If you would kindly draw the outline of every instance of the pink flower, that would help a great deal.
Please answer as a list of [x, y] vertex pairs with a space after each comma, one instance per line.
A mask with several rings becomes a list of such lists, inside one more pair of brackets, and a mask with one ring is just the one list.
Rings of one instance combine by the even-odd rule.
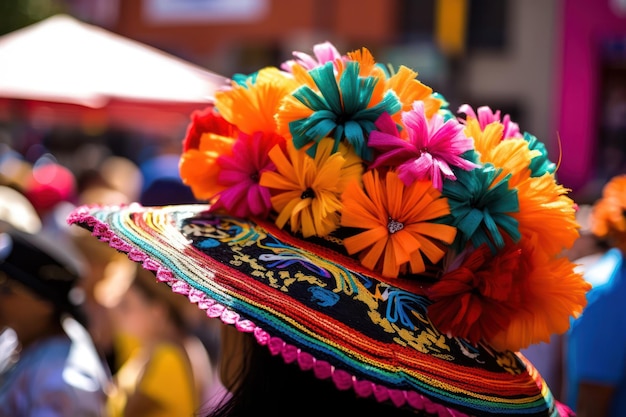
[[387, 165], [391, 166], [395, 165], [400, 179], [407, 186], [417, 180], [432, 180], [433, 186], [441, 191], [443, 186], [443, 178], [456, 179], [452, 166], [467, 170], [477, 167], [478, 165], [460, 156], [465, 152], [473, 149], [473, 141], [464, 134], [462, 125], [456, 119], [450, 119], [444, 123], [441, 115], [435, 114], [430, 121], [425, 117], [424, 105], [423, 101], [416, 101], [413, 105], [413, 109], [402, 113], [402, 120], [407, 132], [407, 139], [400, 137], [397, 129], [390, 116], [384, 114], [377, 120], [376, 125], [379, 130], [372, 131], [369, 138], [368, 145], [381, 153], [374, 161], [370, 168]]
[[323, 42], [325, 43], [316, 44], [313, 49], [315, 57], [313, 57], [303, 52], [295, 51], [293, 53], [295, 60], [289, 60], [281, 64], [281, 69], [290, 72], [293, 65], [298, 64], [302, 66], [307, 70], [309, 70], [323, 65], [328, 62], [333, 62], [337, 59], [342, 59], [342, 56], [331, 42]]
[[233, 146], [231, 155], [218, 157], [219, 170], [218, 183], [225, 188], [220, 193], [217, 201], [212, 207], [212, 211], [223, 207], [231, 214], [238, 217], [259, 216], [266, 217], [271, 210], [270, 191], [265, 187], [261, 186], [259, 182], [262, 172], [276, 169], [268, 155], [270, 150], [276, 145], [284, 145], [284, 138], [273, 133], [256, 132], [251, 135], [241, 133]]
[[523, 138], [523, 136], [520, 132], [518, 124], [511, 121], [510, 117], [507, 113], [501, 121], [500, 116], [501, 113], [499, 109], [495, 113], [487, 106], [482, 106], [478, 108], [478, 114], [477, 116], [472, 107], [467, 104], [463, 104], [457, 112], [466, 114], [467, 116], [478, 120], [481, 130], [484, 131], [487, 125], [493, 122], [501, 122], [504, 127], [502, 139], [515, 138]]

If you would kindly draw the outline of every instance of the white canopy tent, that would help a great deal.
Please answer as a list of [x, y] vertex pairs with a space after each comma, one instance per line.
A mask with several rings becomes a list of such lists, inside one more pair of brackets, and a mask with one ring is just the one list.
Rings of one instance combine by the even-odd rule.
[[210, 105], [216, 90], [228, 83], [226, 78], [160, 50], [124, 37], [99, 27], [84, 23], [67, 15], [58, 15], [0, 37], [0, 100], [4, 99], [6, 108], [8, 100], [27, 100], [29, 104], [20, 106], [33, 117], [32, 113], [58, 119], [87, 116], [91, 120], [143, 124], [147, 126], [155, 122], [157, 126], [168, 122], [167, 113], [173, 120], [187, 114], [192, 109]]

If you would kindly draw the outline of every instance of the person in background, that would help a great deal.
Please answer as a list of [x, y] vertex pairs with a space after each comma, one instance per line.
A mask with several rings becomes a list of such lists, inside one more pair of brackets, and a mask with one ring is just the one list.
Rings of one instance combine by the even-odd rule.
[[105, 417], [106, 394], [110, 383], [108, 370], [98, 354], [84, 325], [84, 315], [80, 306], [81, 298], [77, 285], [81, 275], [80, 267], [68, 248], [46, 238], [42, 233], [32, 234], [19, 229], [7, 222], [0, 220], [0, 328], [3, 332], [0, 365], [0, 417]]
[[591, 232], [599, 242], [599, 247], [606, 246], [608, 250], [601, 252], [601, 256], [594, 256], [594, 261], [588, 263], [584, 270], [585, 279], [593, 285], [587, 296], [588, 304], [580, 317], [574, 321], [567, 337], [565, 352], [565, 382], [566, 402], [576, 412], [578, 417], [621, 417], [626, 415], [626, 317], [623, 313], [623, 308], [626, 297], [626, 265], [623, 260], [626, 247], [626, 174], [614, 176], [603, 188], [601, 198], [593, 205], [589, 221]]
[[105, 278], [96, 285], [95, 292], [96, 300], [109, 309], [113, 328], [113, 345], [117, 362], [114, 374], [115, 388], [109, 399], [108, 407], [109, 417], [123, 417], [192, 416], [198, 410], [206, 385], [212, 378], [213, 371], [208, 356], [201, 343], [187, 331], [183, 309], [188, 307], [183, 298], [157, 284], [153, 274], [124, 258], [116, 260], [110, 265]]
[[[110, 369], [114, 370], [118, 361], [114, 356], [112, 326], [108, 309], [96, 300], [94, 293], [94, 288], [108, 273], [115, 273], [118, 258], [122, 255], [115, 250], [95, 242], [86, 231], [77, 229], [70, 229], [68, 234], [74, 246], [82, 255], [86, 262], [86, 273], [82, 283], [85, 294], [84, 306], [89, 319], [89, 325], [88, 329], [100, 354], [106, 359]], [[121, 157], [106, 156], [96, 167], [82, 171], [78, 178], [77, 204], [127, 204], [137, 197], [139, 186], [141, 181], [138, 170], [131, 161]]]

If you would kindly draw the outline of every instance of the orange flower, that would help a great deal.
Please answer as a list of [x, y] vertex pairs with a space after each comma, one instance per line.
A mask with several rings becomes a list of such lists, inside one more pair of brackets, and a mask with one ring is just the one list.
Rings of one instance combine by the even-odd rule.
[[[425, 85], [416, 79], [418, 73], [405, 66], [400, 66], [397, 72], [389, 76], [376, 62], [370, 51], [366, 47], [346, 54], [351, 60], [359, 62], [360, 66], [360, 70], [359, 75], [364, 77], [371, 76], [379, 79], [384, 82], [378, 83], [375, 90], [374, 96], [381, 96], [386, 90], [393, 90], [396, 94], [402, 105], [402, 111], [409, 111], [412, 107], [414, 102], [419, 100], [424, 102], [427, 118], [431, 117], [441, 108], [441, 101], [432, 96], [433, 89]], [[340, 70], [342, 67], [342, 61], [338, 63]]]
[[586, 294], [591, 288], [590, 284], [584, 280], [582, 275], [574, 270], [575, 265], [565, 257], [555, 257], [547, 256], [545, 252], [536, 249], [538, 245], [535, 239], [523, 239], [519, 246], [522, 250], [522, 263], [517, 273], [518, 277], [516, 287], [515, 301], [509, 305], [516, 311], [506, 330], [499, 333], [489, 341], [492, 346], [499, 350], [506, 350], [517, 351], [525, 348], [532, 344], [549, 341], [552, 334], [562, 334], [569, 329], [571, 317], [575, 318], [579, 317], [587, 303]]
[[431, 181], [417, 181], [406, 187], [395, 172], [388, 172], [384, 179], [380, 179], [377, 171], [368, 171], [363, 176], [363, 189], [356, 183], [348, 184], [342, 198], [344, 206], [341, 219], [341, 226], [359, 228], [368, 230], [344, 239], [344, 245], [350, 254], [360, 253], [361, 263], [368, 268], [381, 272], [386, 277], [394, 278], [399, 275], [401, 268], [407, 268], [413, 273], [425, 272], [425, 265], [422, 254], [433, 263], [438, 262], [446, 253], [440, 243], [451, 244], [456, 234], [456, 228], [448, 225], [430, 222], [450, 213], [446, 199], [432, 185]]
[[180, 176], [184, 184], [190, 186], [195, 197], [199, 199], [209, 200], [226, 187], [219, 185], [218, 176], [220, 170], [217, 160], [220, 156], [232, 154], [232, 148], [236, 139], [205, 132], [202, 136], [199, 148], [190, 150], [182, 154], [179, 165]]
[[620, 175], [612, 178], [604, 187], [603, 190], [602, 198], [597, 201], [592, 208], [590, 223], [590, 227], [593, 234], [599, 237], [607, 240], [609, 244], [626, 252], [626, 216], [623, 215], [626, 210], [626, 175]]
[[183, 151], [179, 164], [179, 173], [183, 183], [189, 186], [197, 199], [210, 200], [225, 187], [218, 185], [219, 167], [216, 162], [220, 155], [230, 155], [238, 133], [238, 128], [224, 120], [211, 106], [202, 111], [197, 111], [192, 114], [190, 123], [187, 129], [186, 136], [183, 141]]
[[499, 351], [508, 350], [517, 351], [535, 343], [549, 342], [551, 334], [563, 334], [570, 326], [570, 317], [578, 318], [586, 304], [586, 293], [591, 287], [580, 274], [574, 271], [575, 264], [564, 257], [553, 257], [540, 250], [535, 236], [514, 245], [509, 238], [505, 248], [495, 256], [484, 244], [468, 256], [458, 268], [444, 274], [440, 280], [426, 290], [433, 303], [428, 308], [429, 316], [439, 330], [452, 336], [466, 338], [474, 344], [483, 340]]
[[519, 210], [511, 214], [518, 222], [519, 231], [525, 238], [535, 236], [539, 247], [549, 255], [556, 255], [565, 249], [571, 248], [575, 241], [579, 236], [579, 225], [576, 219], [574, 202], [567, 195], [568, 190], [554, 181], [554, 177], [549, 172], [539, 177], [532, 177], [518, 184], [517, 188], [518, 192]]
[[283, 98], [299, 86], [296, 82], [276, 68], [270, 67], [259, 71], [254, 81], [248, 81], [245, 86], [234, 83], [231, 89], [217, 92], [215, 106], [222, 116], [231, 123], [235, 124], [241, 131], [250, 135], [258, 131], [266, 133], [273, 133], [277, 131], [276, 123], [274, 117]]
[[400, 66], [397, 72], [386, 81], [386, 88], [395, 91], [402, 105], [402, 111], [410, 111], [415, 101], [423, 101], [426, 116], [429, 120], [434, 114], [438, 112], [441, 107], [442, 101], [432, 96], [433, 90], [416, 79], [418, 73], [404, 66]]
[[368, 48], [363, 47], [363, 48], [352, 51], [347, 53], [348, 60], [359, 62], [360, 71], [358, 75], [366, 77], [369, 76], [373, 76], [377, 78], [384, 77], [384, 70], [376, 65], [376, 61], [371, 53]]

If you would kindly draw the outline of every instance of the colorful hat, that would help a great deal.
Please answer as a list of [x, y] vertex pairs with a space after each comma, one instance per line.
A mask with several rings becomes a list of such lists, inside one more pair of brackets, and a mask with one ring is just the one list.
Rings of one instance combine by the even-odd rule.
[[146, 207], [136, 204], [115, 207], [81, 206], [68, 219], [141, 264], [208, 314], [253, 336], [270, 351], [322, 379], [331, 379], [340, 390], [353, 389], [358, 395], [443, 416], [485, 415], [566, 416], [569, 410], [557, 402], [534, 366], [516, 351], [567, 330], [571, 319], [581, 313], [589, 286], [561, 253], [577, 239], [576, 206], [555, 178], [556, 167], [548, 158], [544, 145], [497, 110], [462, 106], [456, 117], [442, 96], [417, 80], [417, 73], [403, 65], [396, 69], [378, 64], [366, 48], [342, 56], [330, 42], [314, 46], [314, 56], [296, 51], [294, 60], [247, 75], [235, 74], [231, 87], [216, 93], [214, 105], [192, 115], [180, 162], [181, 178], [205, 204]]

